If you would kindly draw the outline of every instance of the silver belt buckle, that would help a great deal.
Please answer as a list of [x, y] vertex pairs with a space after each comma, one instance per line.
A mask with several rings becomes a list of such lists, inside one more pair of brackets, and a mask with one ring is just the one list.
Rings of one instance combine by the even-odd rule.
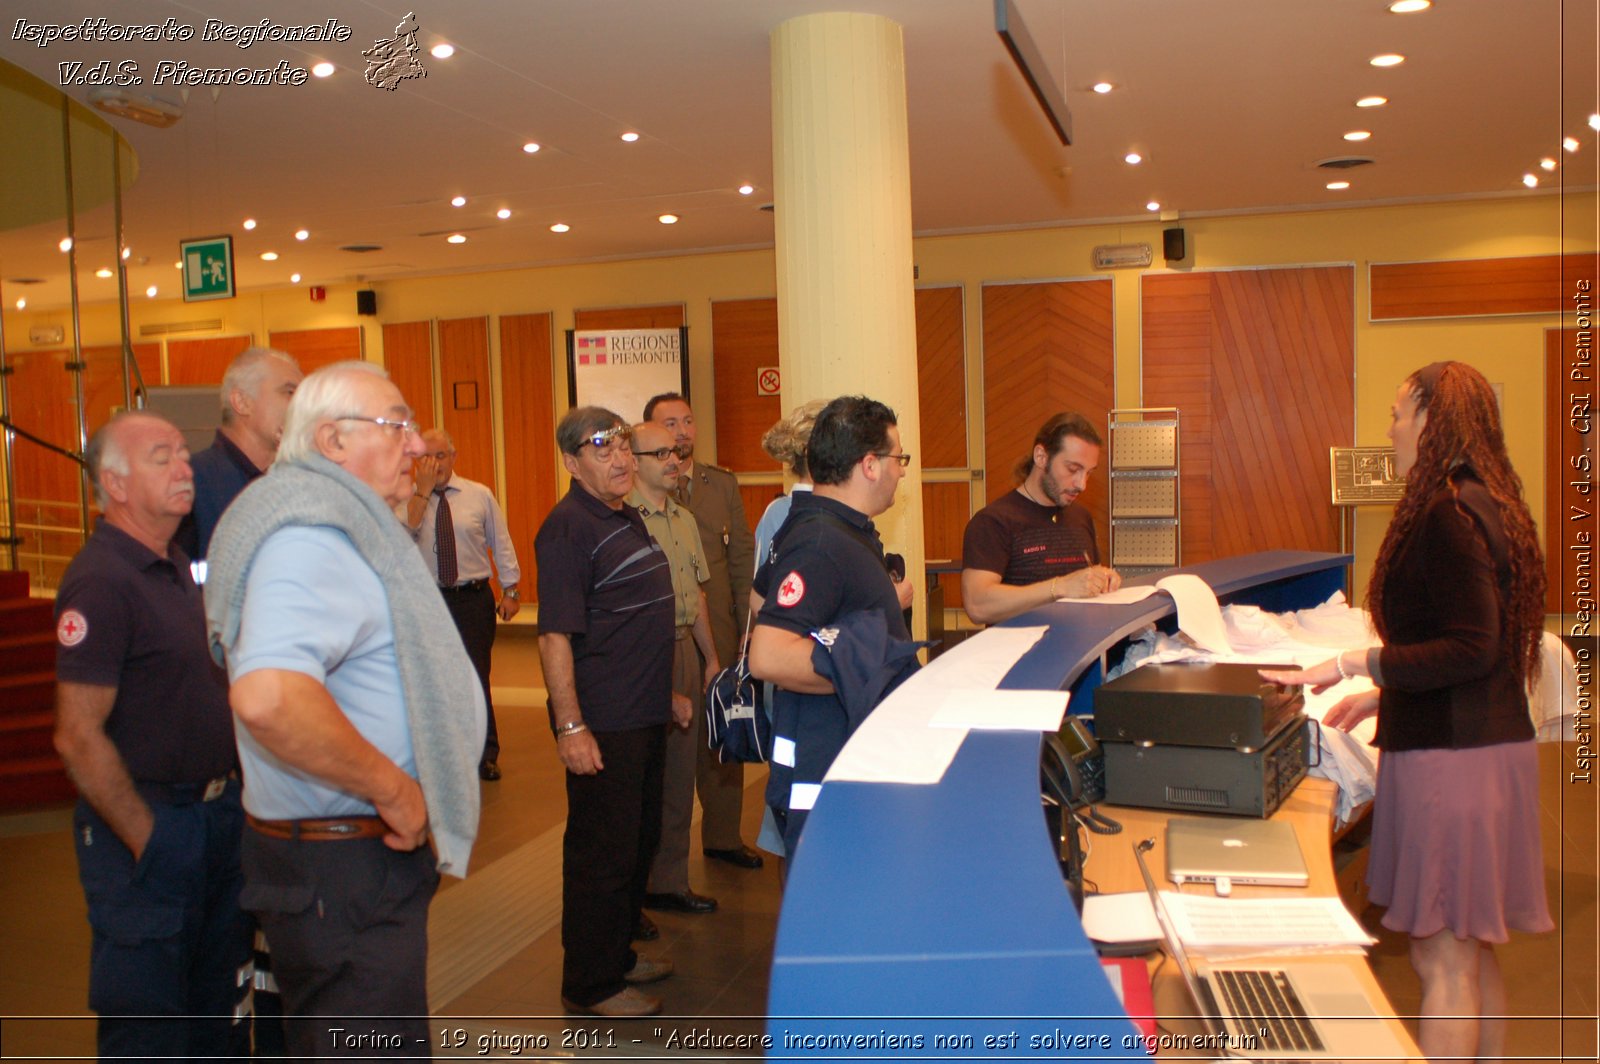
[[227, 776], [215, 778], [207, 783], [202, 800], [208, 802], [218, 798], [224, 793], [228, 780]]

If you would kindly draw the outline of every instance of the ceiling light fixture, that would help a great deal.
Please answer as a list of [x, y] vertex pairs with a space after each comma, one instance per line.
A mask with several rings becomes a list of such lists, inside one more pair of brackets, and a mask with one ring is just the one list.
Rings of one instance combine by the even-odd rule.
[[455, 51], [453, 46], [447, 43], [441, 43], [433, 46], [430, 50], [430, 54], [435, 58], [442, 59], [449, 59], [454, 55]]
[[309, 231], [305, 229], [295, 231], [294, 236], [297, 241], [306, 241], [309, 237]]
[[1335, 191], [1347, 189], [1351, 186], [1349, 181], [1340, 180], [1329, 182], [1325, 185], [1326, 189]]
[[158, 294], [158, 286], [152, 285], [146, 289], [146, 294], [148, 298], [155, 298]]
[[666, 213], [658, 216], [658, 220], [661, 224], [668, 225], [674, 224], [680, 219], [676, 214]]
[[1369, 60], [1370, 65], [1387, 68], [1399, 65], [1404, 62], [1405, 58], [1403, 55], [1389, 53], [1375, 56]]
[[509, 208], [501, 208], [496, 213], [497, 218], [501, 220], [505, 220], [510, 218], [512, 213]]
[[1542, 169], [1546, 171], [1554, 171], [1557, 167], [1557, 161], [1553, 158], [1547, 157], [1541, 159], [1539, 164]]
[[1357, 108], [1365, 108], [1378, 107], [1386, 105], [1388, 101], [1386, 97], [1378, 95], [1373, 95], [1360, 98], [1356, 102]]
[[1365, 141], [1371, 137], [1371, 132], [1366, 130], [1354, 130], [1343, 133], [1343, 139], [1352, 142]]
[[256, 220], [252, 218], [247, 218], [242, 223], [242, 228], [248, 231], [256, 229], [257, 224]]
[[742, 184], [738, 189], [739, 194], [745, 196], [751, 195], [754, 191], [754, 187], [749, 184]]
[[1394, 0], [1389, 6], [1389, 12], [1400, 14], [1421, 12], [1431, 7], [1431, 0]]
[[1145, 204], [1147, 211], [1155, 212], [1161, 210], [1161, 204], [1156, 201], [1150, 201]]
[[300, 273], [293, 273], [290, 276], [291, 283], [299, 284], [302, 277]]
[[1569, 136], [1563, 139], [1562, 146], [1568, 153], [1575, 153], [1579, 150], [1580, 142], [1574, 137]]
[[261, 253], [260, 258], [265, 261], [276, 261], [279, 257], [275, 251], [268, 251]]
[[625, 142], [632, 143], [640, 140], [640, 134], [633, 131], [628, 131], [620, 134], [620, 139]]
[[1539, 182], [1539, 178], [1531, 172], [1524, 175], [1522, 181], [1525, 187], [1534, 188], [1538, 186]]
[[1143, 161], [1143, 157], [1138, 152], [1131, 152], [1125, 155], [1124, 160], [1128, 165], [1137, 165]]
[[459, 208], [464, 206], [467, 202], [466, 197], [458, 195], [452, 198], [450, 202], [453, 207]]
[[541, 150], [541, 146], [539, 143], [530, 141], [525, 143], [522, 147], [523, 152], [530, 154], [534, 154]]
[[183, 263], [180, 261], [178, 261], [173, 264], [175, 268], [180, 270], [183, 269]]
[[565, 233], [570, 230], [570, 226], [565, 223], [559, 222], [549, 226], [551, 232], [558, 233]]
[[27, 303], [25, 298], [18, 298], [15, 303], [16, 309], [21, 310], [26, 309]]
[[448, 243], [453, 244], [462, 244], [466, 242], [467, 238], [464, 234], [458, 233], [453, 233], [446, 238]]
[[125, 261], [129, 259], [131, 255], [131, 248], [124, 247], [121, 252], [121, 258]]
[[1591, 129], [1598, 131], [1600, 131], [1600, 113], [1590, 114], [1588, 120], [1588, 124]]
[[1114, 90], [1115, 86], [1109, 82], [1102, 81], [1094, 84], [1091, 88], [1094, 93], [1099, 94], [1109, 94]]
[[332, 75], [335, 71], [335, 66], [330, 62], [324, 61], [319, 62], [312, 66], [311, 73], [318, 78], [326, 78]]
[[71, 237], [66, 237], [58, 242], [58, 247], [61, 252], [66, 253], [71, 251], [74, 245], [73, 241]]
[[95, 276], [102, 279], [110, 279], [113, 275], [113, 270], [103, 267], [95, 271]]

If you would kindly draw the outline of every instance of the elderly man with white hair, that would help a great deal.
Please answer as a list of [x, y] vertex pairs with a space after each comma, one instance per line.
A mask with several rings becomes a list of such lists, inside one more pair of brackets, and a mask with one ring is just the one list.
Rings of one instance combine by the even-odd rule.
[[330, 1048], [388, 1055], [428, 1055], [429, 1038], [426, 984], [427, 911], [441, 872], [464, 877], [478, 824], [479, 790], [475, 773], [486, 727], [481, 687], [459, 639], [438, 639], [452, 624], [416, 547], [392, 511], [412, 494], [412, 460], [423, 452], [411, 410], [382, 369], [360, 361], [322, 367], [303, 381], [291, 402], [277, 457], [268, 473], [245, 489], [224, 514], [211, 545], [205, 603], [213, 654], [225, 655], [245, 788], [244, 907], [255, 914], [271, 945], [291, 1056], [328, 1056]]
[[235, 357], [226, 370], [220, 387], [221, 423], [211, 446], [191, 457], [196, 489], [193, 511], [181, 524], [175, 541], [193, 561], [206, 557], [212, 534], [224, 510], [240, 492], [272, 463], [283, 428], [288, 405], [303, 376], [299, 365], [287, 352], [254, 346]]

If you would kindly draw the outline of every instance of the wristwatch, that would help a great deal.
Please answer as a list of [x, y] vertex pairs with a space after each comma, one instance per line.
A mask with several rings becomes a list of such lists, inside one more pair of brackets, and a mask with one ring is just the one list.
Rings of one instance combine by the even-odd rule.
[[502, 595], [515, 599], [520, 599], [518, 585], [509, 585], [502, 588]]

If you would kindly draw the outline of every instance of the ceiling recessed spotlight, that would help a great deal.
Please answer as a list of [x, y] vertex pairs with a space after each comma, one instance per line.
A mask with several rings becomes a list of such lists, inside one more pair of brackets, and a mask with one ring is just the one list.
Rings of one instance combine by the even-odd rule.
[[565, 233], [570, 230], [570, 226], [565, 223], [559, 222], [549, 226], [551, 232], [558, 233]]
[[1554, 171], [1557, 167], [1557, 161], [1553, 158], [1546, 157], [1541, 159], [1539, 164], [1542, 169], [1546, 171]]
[[1130, 165], [1137, 165], [1143, 161], [1143, 157], [1138, 152], [1131, 152], [1124, 156], [1124, 161]]
[[1336, 181], [1328, 182], [1325, 186], [1326, 189], [1336, 191], [1350, 188], [1350, 181], [1338, 180]]
[[257, 224], [256, 220], [252, 218], [247, 218], [242, 223], [242, 228], [248, 231], [256, 229]]
[[742, 184], [738, 189], [739, 194], [745, 196], [751, 195], [754, 191], [754, 186], [747, 184]]
[[148, 298], [155, 298], [158, 294], [158, 286], [152, 285], [146, 289], [146, 294]]
[[326, 78], [332, 75], [335, 71], [335, 66], [330, 62], [324, 61], [319, 62], [312, 66], [311, 73], [318, 78]]
[[640, 134], [633, 131], [628, 131], [620, 134], [620, 139], [625, 142], [632, 143], [640, 140]]
[[530, 141], [525, 143], [522, 147], [522, 149], [525, 153], [532, 154], [536, 153], [541, 149], [541, 145], [539, 143]]
[[121, 252], [121, 258], [125, 261], [129, 259], [131, 255], [131, 248], [124, 247]]
[[1578, 151], [1581, 143], [1574, 137], [1569, 137], [1563, 138], [1562, 146], [1567, 152], [1574, 153]]
[[1591, 114], [1588, 119], [1588, 124], [1591, 129], [1598, 131], [1600, 131], [1600, 113]]
[[61, 252], [66, 253], [71, 251], [74, 245], [73, 241], [71, 237], [66, 237], [58, 242], [58, 247]]
[[309, 231], [305, 229], [295, 231], [294, 236], [297, 241], [306, 241], [309, 237]]
[[453, 46], [447, 43], [441, 43], [433, 46], [430, 50], [430, 54], [435, 58], [442, 59], [449, 59], [454, 55], [455, 51]]
[[1343, 134], [1343, 140], [1355, 142], [1368, 140], [1371, 136], [1371, 132], [1366, 130], [1353, 130]]
[[458, 195], [450, 200], [451, 205], [458, 208], [463, 207], [467, 202], [466, 197]]
[[448, 243], [455, 244], [461, 244], [465, 243], [467, 239], [465, 235], [460, 233], [453, 233], [446, 238]]
[[174, 263], [174, 268], [181, 270], [183, 269], [183, 264], [180, 260]]
[[1145, 206], [1148, 211], [1155, 212], [1161, 209], [1160, 203], [1156, 201], [1149, 201]]
[[113, 275], [113, 270], [103, 267], [95, 271], [95, 276], [102, 279], [110, 279]]
[[275, 251], [268, 251], [261, 253], [260, 258], [265, 261], [276, 261], [279, 257]]
[[1096, 83], [1091, 87], [1093, 92], [1099, 94], [1108, 94], [1114, 90], [1115, 86], [1109, 82], [1102, 81]]
[[1534, 188], [1538, 186], [1539, 182], [1539, 178], [1534, 174], [1530, 172], [1523, 175], [1522, 183], [1529, 188]]
[[27, 303], [26, 298], [18, 298], [15, 303], [16, 309], [21, 310], [26, 309]]
[[674, 224], [680, 219], [676, 214], [666, 213], [658, 216], [658, 220], [661, 224], [668, 225]]
[[1389, 5], [1389, 12], [1400, 14], [1419, 12], [1428, 9], [1431, 5], [1431, 0], [1394, 0]]
[[501, 220], [505, 220], [510, 218], [512, 213], [509, 208], [501, 208], [496, 213], [497, 218]]
[[1360, 108], [1365, 108], [1378, 107], [1386, 105], [1388, 101], [1386, 97], [1378, 95], [1373, 95], [1360, 98], [1356, 102], [1356, 106]]
[[1381, 67], [1391, 67], [1396, 66], [1404, 62], [1404, 56], [1397, 54], [1389, 53], [1391, 54], [1383, 54], [1372, 57], [1369, 61], [1370, 65]]
[[291, 283], [299, 284], [303, 276], [300, 273], [293, 273], [290, 276]]

